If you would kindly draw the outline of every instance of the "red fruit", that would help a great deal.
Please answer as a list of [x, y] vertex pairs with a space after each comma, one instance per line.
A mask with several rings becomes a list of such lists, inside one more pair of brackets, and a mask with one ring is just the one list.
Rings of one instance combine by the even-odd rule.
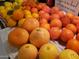
[[74, 34], [71, 30], [64, 28], [63, 27], [61, 34], [61, 40], [65, 42], [66, 42], [71, 39], [73, 39], [74, 35]]
[[58, 14], [61, 18], [62, 17], [65, 15], [65, 12], [63, 11], [59, 11]]
[[36, 8], [32, 8], [31, 11], [33, 13], [37, 13], [38, 11], [38, 9]]
[[60, 37], [61, 31], [58, 27], [53, 27], [49, 30], [52, 41], [53, 40], [59, 39], [58, 38]]
[[46, 6], [42, 9], [42, 10], [46, 12], [46, 13], [50, 13], [50, 7]]
[[63, 26], [68, 26], [66, 25], [70, 24], [71, 21], [69, 17], [65, 15], [65, 16], [61, 18], [61, 21]]
[[79, 40], [79, 32], [76, 36], [77, 40]]
[[77, 29], [75, 25], [73, 24], [69, 24], [65, 27], [70, 30], [74, 33], [78, 32], [77, 31]]
[[40, 21], [40, 24], [44, 24], [47, 23], [47, 19], [41, 18], [43, 19], [40, 19], [39, 23]]
[[53, 19], [57, 19], [55, 18], [60, 19], [60, 16], [57, 14], [52, 14], [50, 17], [51, 21]]
[[66, 47], [68, 48], [66, 49], [71, 49], [77, 52], [78, 54], [79, 52], [79, 41], [76, 39], [72, 39], [68, 41]]
[[47, 13], [43, 13], [45, 14], [40, 15], [40, 18], [44, 18], [48, 20], [50, 19], [50, 15]]
[[37, 7], [39, 10], [43, 8], [43, 7], [47, 5], [44, 3], [39, 3]]
[[79, 17], [78, 16], [74, 16], [71, 18], [71, 22], [76, 25], [79, 24]]
[[42, 10], [40, 12], [39, 10], [39, 15], [42, 15], [46, 12]]
[[51, 14], [54, 14], [59, 12], [60, 11], [58, 7], [53, 7], [51, 10]]
[[50, 26], [53, 27], [57, 27], [61, 28], [62, 26], [62, 22], [58, 19], [53, 19], [52, 21], [51, 19]]

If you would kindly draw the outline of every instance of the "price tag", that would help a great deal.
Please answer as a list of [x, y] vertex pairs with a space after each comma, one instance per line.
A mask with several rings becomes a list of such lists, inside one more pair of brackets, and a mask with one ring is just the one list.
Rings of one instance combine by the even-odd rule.
[[79, 0], [55, 0], [55, 6], [57, 6], [66, 12], [72, 12], [73, 14], [78, 15], [79, 11]]

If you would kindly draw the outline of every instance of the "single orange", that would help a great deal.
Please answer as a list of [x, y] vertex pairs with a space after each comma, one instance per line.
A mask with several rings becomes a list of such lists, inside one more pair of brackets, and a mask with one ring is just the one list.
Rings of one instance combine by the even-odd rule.
[[74, 35], [74, 34], [71, 30], [64, 28], [63, 28], [61, 33], [61, 37], [60, 35], [62, 41], [66, 42], [71, 39], [73, 39]]
[[22, 28], [23, 28], [29, 31], [30, 32], [36, 28], [39, 27], [39, 21], [38, 20], [33, 18], [28, 18], [30, 19], [26, 19], [22, 26]]
[[71, 22], [70, 18], [66, 15], [61, 18], [62, 26], [64, 26], [64, 27], [71, 23]]
[[12, 16], [14, 20], [18, 21], [19, 20], [23, 18], [24, 16], [24, 14], [22, 10], [19, 9], [14, 11]]
[[37, 55], [38, 55], [38, 51], [36, 47], [34, 45], [30, 44], [26, 44], [22, 46], [19, 51], [18, 55], [18, 59], [36, 59]]
[[61, 10], [59, 8], [55, 6], [56, 7], [51, 8], [51, 14], [55, 14], [59, 12]]
[[74, 33], [78, 32], [77, 31], [77, 29], [75, 25], [73, 24], [69, 24], [65, 27], [70, 30]]
[[71, 18], [71, 22], [76, 25], [79, 24], [79, 17], [78, 16], [74, 16]]
[[66, 47], [69, 49], [71, 49], [77, 52], [78, 54], [79, 52], [79, 41], [76, 39], [72, 39], [68, 41]]
[[62, 26], [62, 22], [58, 19], [53, 19], [52, 21], [51, 19], [50, 26], [53, 27], [57, 27], [61, 28]]
[[60, 36], [61, 32], [60, 28], [56, 27], [52, 27], [49, 31], [50, 33], [51, 39], [54, 40], [58, 39]]
[[41, 24], [48, 23], [47, 21], [48, 20], [43, 18], [39, 20], [40, 25]]
[[30, 37], [30, 42], [35, 45], [35, 46], [39, 48], [43, 45], [49, 42], [50, 40], [50, 35], [48, 31], [46, 29], [42, 28], [41, 29], [40, 27], [35, 29], [31, 32]]
[[28, 42], [29, 34], [25, 29], [19, 28], [14, 28], [9, 34], [8, 36], [8, 40], [10, 44], [14, 46], [19, 47]]

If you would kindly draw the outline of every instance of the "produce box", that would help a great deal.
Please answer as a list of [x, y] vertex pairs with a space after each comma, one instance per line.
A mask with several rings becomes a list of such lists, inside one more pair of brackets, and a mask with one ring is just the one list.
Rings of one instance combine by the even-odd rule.
[[[53, 1], [51, 0], [46, 0], [47, 3], [40, 3], [35, 0], [30, 0], [28, 1], [24, 0], [24, 2], [21, 0], [15, 0], [15, 2], [4, 2], [3, 5], [5, 6], [0, 6], [0, 23], [1, 27], [0, 34], [0, 59], [17, 59], [17, 56], [22, 57], [21, 59], [26, 59], [28, 56], [28, 58], [33, 59], [30, 57], [36, 58], [37, 59], [41, 58], [44, 59], [48, 58], [57, 59], [71, 59], [69, 58], [79, 59], [79, 55], [78, 57], [79, 51], [79, 16], [75, 16], [78, 15], [78, 7], [79, 7], [77, 2], [79, 1], [77, 0], [75, 0], [75, 2], [72, 0], [70, 0], [67, 2], [68, 0], [55, 0], [55, 6], [50, 6], [54, 4], [50, 4], [50, 1]], [[42, 45], [46, 44], [47, 44], [47, 49], [47, 51], [41, 49], [44, 49], [44, 46]], [[25, 52], [22, 52], [22, 51], [22, 47], [26, 44], [27, 46], [26, 46], [24, 50]], [[28, 54], [27, 56], [27, 48], [29, 48], [30, 45], [31, 48], [32, 49], [28, 49]], [[34, 56], [30, 55], [33, 51]], [[41, 55], [42, 52], [45, 54]], [[23, 54], [22, 54], [20, 53], [21, 51]], [[71, 1], [74, 3], [69, 2]], [[27, 44], [31, 44], [29, 45], [27, 45]], [[39, 53], [37, 51], [38, 49]], [[50, 55], [51, 53], [52, 55], [52, 56]], [[43, 56], [45, 57], [40, 57]], [[50, 45], [51, 44], [53, 45]]]
[[79, 11], [79, 0], [55, 0], [55, 5], [62, 9], [63, 10], [67, 12], [71, 12], [75, 14], [76, 15], [78, 15]]

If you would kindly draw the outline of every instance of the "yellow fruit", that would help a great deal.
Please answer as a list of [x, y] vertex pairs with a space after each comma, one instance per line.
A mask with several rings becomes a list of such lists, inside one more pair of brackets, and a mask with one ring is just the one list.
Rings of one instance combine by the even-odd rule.
[[25, 15], [31, 15], [31, 12], [28, 10], [24, 10]]
[[0, 10], [2, 10], [6, 8], [4, 6], [0, 6]]
[[57, 59], [57, 58], [59, 54], [59, 52], [56, 46], [55, 45], [55, 44], [48, 43], [44, 45], [40, 48], [39, 53], [39, 59]]
[[28, 10], [24, 10], [25, 18], [33, 18], [33, 17], [30, 11]]
[[22, 26], [22, 25], [26, 19], [21, 19], [20, 21], [19, 19], [18, 26]]
[[38, 52], [37, 48], [33, 45], [31, 44], [26, 44], [20, 48], [18, 55], [18, 59], [36, 59]]
[[4, 18], [6, 18], [7, 12], [7, 11], [4, 6], [0, 6], [0, 12]]
[[6, 2], [4, 3], [5, 7], [12, 7], [12, 3], [10, 2]]
[[12, 7], [13, 8], [15, 8], [15, 6], [19, 5], [15, 2], [13, 2]]
[[15, 0], [16, 3], [18, 3], [18, 5], [22, 5], [23, 1], [24, 0]]
[[7, 17], [6, 22], [7, 20], [7, 26], [11, 27], [15, 26], [17, 22], [12, 19]]
[[13, 8], [11, 7], [6, 7], [6, 10], [9, 11], [9, 10], [13, 10]]
[[39, 14], [37, 13], [32, 13], [32, 15], [33, 17], [38, 19], [39, 18]]
[[79, 59], [79, 57], [77, 53], [72, 50], [68, 49], [64, 50], [60, 53], [59, 58], [60, 59]]
[[25, 15], [25, 18], [33, 18], [33, 16], [31, 15]]
[[43, 28], [37, 28], [33, 30], [30, 35], [30, 42], [35, 45], [35, 46], [39, 48], [43, 45], [49, 42], [50, 40], [50, 35], [48, 31], [49, 30], [47, 30]]

